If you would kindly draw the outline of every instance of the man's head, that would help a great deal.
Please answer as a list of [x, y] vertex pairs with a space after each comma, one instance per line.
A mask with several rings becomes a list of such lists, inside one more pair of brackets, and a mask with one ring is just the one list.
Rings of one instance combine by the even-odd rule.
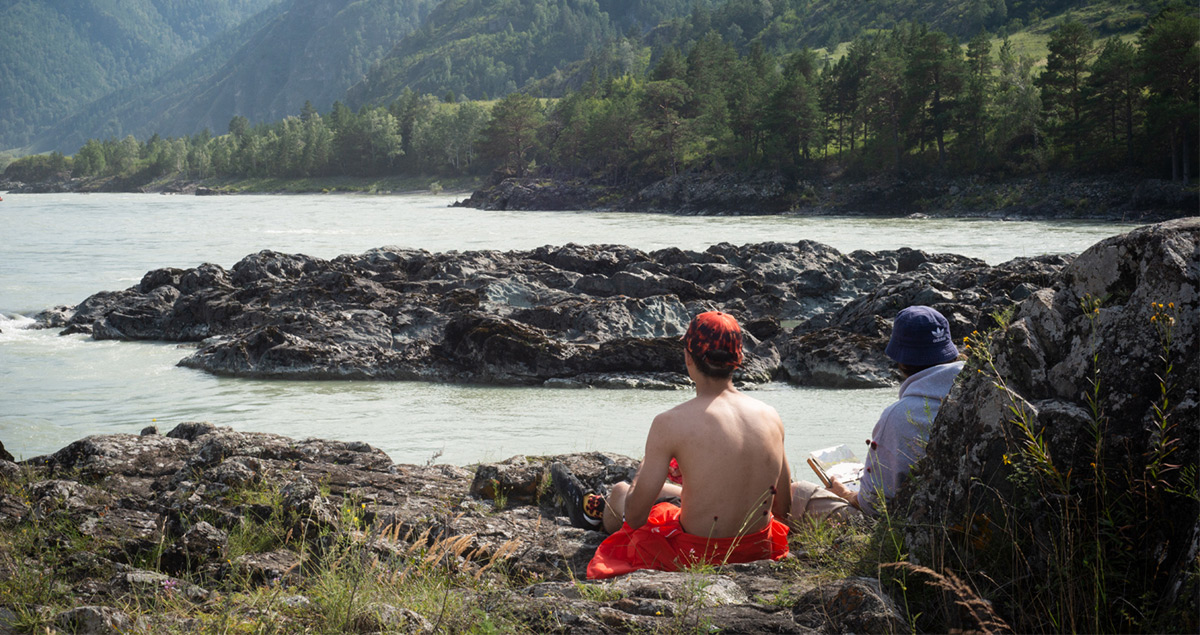
[[719, 378], [727, 378], [743, 363], [742, 332], [735, 318], [728, 314], [716, 311], [710, 311], [698, 315], [692, 320], [684, 337], [685, 348], [700, 372], [707, 376]]
[[959, 353], [952, 340], [948, 322], [945, 317], [933, 308], [926, 306], [913, 306], [904, 309], [898, 313], [894, 321], [891, 337], [885, 351], [888, 356], [899, 364], [906, 374], [911, 374], [932, 366], [948, 363], [957, 359]]

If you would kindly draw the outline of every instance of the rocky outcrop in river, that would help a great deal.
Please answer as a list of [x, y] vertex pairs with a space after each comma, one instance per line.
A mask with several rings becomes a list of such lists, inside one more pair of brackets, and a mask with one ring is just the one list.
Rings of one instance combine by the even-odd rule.
[[685, 385], [679, 339], [692, 315], [714, 307], [734, 314], [745, 326], [748, 360], [737, 379], [751, 383], [782, 379], [805, 385], [844, 387], [893, 384], [891, 364], [880, 354], [888, 332], [887, 320], [909, 303], [932, 304], [949, 317], [956, 337], [989, 324], [989, 314], [1048, 284], [1069, 258], [1056, 256], [1017, 260], [994, 267], [972, 258], [911, 250], [841, 253], [817, 242], [717, 245], [702, 252], [668, 249], [648, 253], [627, 247], [570, 245], [509, 252], [494, 251], [434, 253], [421, 250], [383, 248], [331, 260], [265, 251], [248, 256], [228, 270], [216, 265], [150, 271], [134, 288], [92, 295], [76, 307], [61, 307], [38, 316], [41, 324], [102, 339], [196, 342], [198, 346], [180, 365], [231, 376], [320, 379], [415, 379], [516, 384], [671, 387]]

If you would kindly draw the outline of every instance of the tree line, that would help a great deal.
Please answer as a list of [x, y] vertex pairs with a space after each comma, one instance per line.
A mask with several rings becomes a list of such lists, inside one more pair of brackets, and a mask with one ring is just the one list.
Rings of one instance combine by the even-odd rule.
[[298, 116], [256, 126], [235, 116], [226, 134], [172, 138], [89, 140], [72, 158], [54, 154], [18, 159], [6, 173], [10, 178], [47, 169], [82, 176], [283, 177], [413, 174], [481, 174], [497, 168], [502, 174], [587, 178], [615, 185], [634, 185], [691, 170], [779, 170], [799, 176], [835, 165], [852, 175], [894, 172], [913, 174], [1026, 174], [1051, 169], [1091, 172], [1133, 168], [1183, 181], [1197, 170], [1195, 138], [1200, 128], [1200, 24], [1193, 10], [1179, 7], [1161, 11], [1130, 42], [1114, 37], [1097, 44], [1094, 34], [1079, 22], [1065, 22], [1051, 36], [1045, 68], [1036, 73], [1035, 60], [1015, 53], [1012, 43], [1004, 39], [994, 52], [991, 38], [979, 34], [963, 46], [948, 34], [917, 23], [857, 37], [842, 58], [830, 61], [807, 49], [778, 57], [753, 44], [744, 54], [712, 30], [686, 52], [667, 47], [646, 72], [597, 77], [555, 101], [515, 92], [493, 104], [450, 101], [407, 91], [388, 105], [351, 110], [339, 102], [325, 115], [308, 106]]

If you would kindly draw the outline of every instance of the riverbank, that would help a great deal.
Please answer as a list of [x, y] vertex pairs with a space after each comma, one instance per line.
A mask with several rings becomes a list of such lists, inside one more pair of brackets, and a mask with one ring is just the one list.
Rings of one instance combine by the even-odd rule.
[[492, 210], [541, 210], [582, 209], [651, 212], [682, 215], [755, 215], [772, 214], [951, 217], [1021, 219], [1090, 219], [1153, 222], [1200, 213], [1200, 201], [1196, 187], [1124, 174], [1083, 177], [1062, 173], [1006, 178], [965, 177], [955, 178], [932, 177], [918, 178], [882, 175], [865, 179], [835, 178], [789, 179], [777, 173], [737, 174], [692, 174], [671, 177], [635, 190], [607, 186], [584, 180], [558, 180], [542, 178], [509, 178], [488, 184], [457, 205]]
[[1129, 222], [1156, 222], [1200, 213], [1200, 195], [1195, 184], [1191, 186], [1124, 173], [1090, 176], [1055, 173], [1010, 178], [964, 177], [906, 177], [887, 174], [863, 179], [833, 176], [793, 179], [778, 173], [685, 173], [640, 187], [612, 186], [584, 179], [448, 177], [428, 176], [223, 179], [129, 178], [72, 179], [65, 175], [37, 182], [0, 181], [0, 189], [14, 193], [111, 192], [213, 195], [226, 194], [401, 194], [423, 192], [464, 194], [454, 205], [489, 210], [578, 210], [644, 212], [683, 215], [762, 215], [767, 214], [941, 217], [1023, 219], [1084, 219]]

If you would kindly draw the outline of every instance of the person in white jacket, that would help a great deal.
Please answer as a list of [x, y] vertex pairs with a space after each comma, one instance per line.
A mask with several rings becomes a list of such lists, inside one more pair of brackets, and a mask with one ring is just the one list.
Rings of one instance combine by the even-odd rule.
[[964, 364], [950, 334], [948, 322], [938, 311], [926, 306], [913, 306], [902, 310], [894, 320], [892, 334], [884, 353], [897, 363], [905, 379], [899, 389], [899, 399], [884, 410], [868, 439], [864, 473], [857, 493], [849, 490], [834, 477], [826, 490], [807, 482], [792, 483], [792, 519], [798, 519], [804, 516], [846, 516], [855, 514], [856, 509], [872, 517], [880, 512], [882, 501], [892, 497], [908, 475], [913, 464], [924, 456], [930, 428], [945, 398]]

